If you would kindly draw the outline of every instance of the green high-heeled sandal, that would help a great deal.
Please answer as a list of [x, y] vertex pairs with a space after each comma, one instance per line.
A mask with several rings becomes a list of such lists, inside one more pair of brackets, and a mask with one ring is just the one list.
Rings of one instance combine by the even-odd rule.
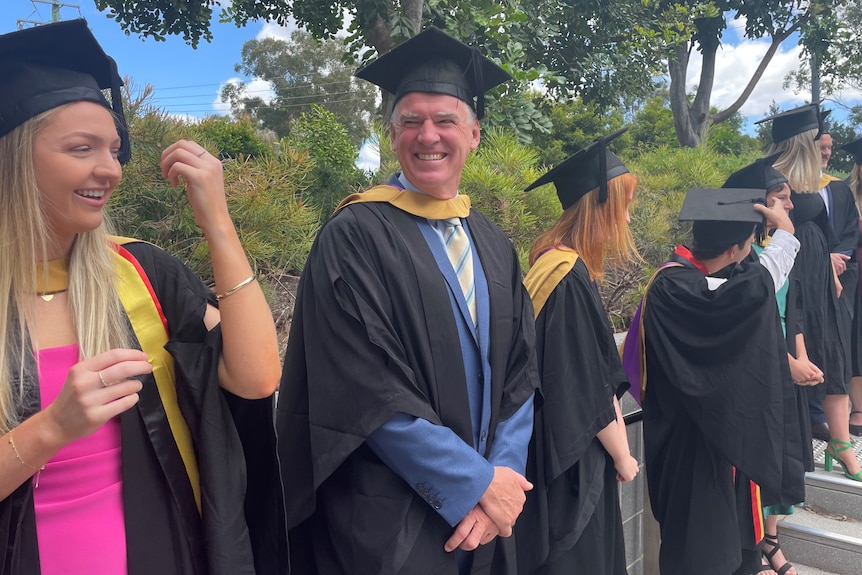
[[[834, 439], [830, 439], [825, 453], [824, 464], [824, 470], [830, 473], [833, 469], [833, 459], [837, 461], [841, 466], [845, 476], [851, 480], [862, 482], [862, 468], [854, 474], [849, 473], [845, 464], [838, 456], [839, 453], [848, 450], [852, 449], [852, 442]], [[828, 451], [832, 449], [833, 454]]]

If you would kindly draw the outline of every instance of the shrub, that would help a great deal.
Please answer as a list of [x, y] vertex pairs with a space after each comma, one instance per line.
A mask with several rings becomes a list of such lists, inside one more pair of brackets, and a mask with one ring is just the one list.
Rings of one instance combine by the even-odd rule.
[[[301, 270], [318, 226], [319, 212], [299, 200], [308, 174], [312, 167], [306, 153], [283, 148], [278, 154], [223, 160], [227, 201], [241, 240], [251, 263], [269, 277]], [[132, 118], [129, 125], [133, 149], [132, 161], [125, 167], [123, 179], [112, 203], [112, 215], [117, 228], [121, 233], [154, 243], [181, 259], [197, 274], [206, 281], [211, 280], [212, 274], [207, 247], [182, 186], [173, 189], [162, 177], [159, 165], [162, 150], [179, 138], [195, 138], [208, 149], [213, 149], [214, 143], [201, 138], [196, 126], [187, 124], [157, 111], [150, 111], [140, 117]]]
[[192, 133], [199, 135], [197, 139], [201, 138], [211, 142], [218, 151], [218, 158], [244, 158], [264, 156], [270, 152], [270, 146], [259, 135], [257, 130], [250, 120], [246, 118], [234, 120], [223, 116], [210, 116], [199, 122], [190, 126]]
[[340, 123], [335, 115], [318, 105], [311, 105], [311, 112], [304, 112], [291, 124], [290, 136], [286, 139], [290, 146], [307, 152], [313, 164], [309, 185], [304, 193], [304, 199], [318, 208], [323, 218], [328, 217], [340, 201], [346, 196], [367, 186], [368, 182], [362, 171], [355, 166], [358, 154], [345, 127]]

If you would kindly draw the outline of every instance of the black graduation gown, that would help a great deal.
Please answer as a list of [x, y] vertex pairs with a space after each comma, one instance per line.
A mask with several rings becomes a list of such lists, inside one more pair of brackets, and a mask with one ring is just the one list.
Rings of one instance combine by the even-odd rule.
[[[803, 467], [805, 471], [814, 471], [814, 465], [811, 424], [809, 411], [807, 386], [794, 385], [796, 404], [796, 424], [790, 417], [785, 422], [788, 436], [795, 436], [799, 438]], [[796, 335], [805, 333], [802, 310], [802, 301], [800, 280], [794, 268], [788, 278], [787, 300], [785, 310], [785, 339], [788, 353], [796, 357]]]
[[[203, 512], [197, 510], [189, 479], [172, 435], [153, 376], [144, 377], [138, 405], [121, 415], [123, 494], [129, 575], [249, 574], [286, 572], [286, 550], [279, 535], [281, 510], [272, 419], [273, 398], [252, 401], [239, 398], [218, 387], [217, 366], [221, 342], [220, 327], [207, 332], [203, 323], [206, 301], [213, 301], [211, 292], [178, 260], [147, 243], [126, 243], [123, 247], [133, 254], [146, 273], [168, 323], [170, 339], [166, 347], [175, 360], [177, 400], [192, 437], [199, 468]], [[31, 480], [26, 482], [0, 503], [0, 538], [6, 550], [0, 573], [4, 575], [36, 575], [40, 573]], [[26, 417], [40, 409], [39, 391], [31, 356], [26, 378], [22, 412]]]
[[[857, 292], [854, 304], [853, 325], [851, 335], [851, 355], [852, 359], [851, 372], [851, 376], [855, 377], [862, 376], [862, 286], [859, 286], [857, 281]], [[860, 221], [858, 230], [857, 245], [855, 250], [857, 270], [860, 261], [862, 261], [862, 221]], [[846, 185], [849, 180], [845, 180]]]
[[622, 394], [628, 387], [610, 325], [599, 295], [584, 263], [579, 259], [553, 290], [536, 318], [536, 346], [543, 400], [536, 408], [533, 438], [530, 445], [527, 477], [535, 486], [528, 494], [524, 511], [516, 524], [519, 574], [589, 573], [593, 575], [626, 575], [625, 548], [614, 463], [595, 435], [614, 420], [613, 396]]
[[834, 242], [831, 246], [831, 252], [851, 252], [851, 259], [846, 262], [846, 269], [839, 277], [843, 291], [838, 299], [838, 320], [842, 335], [842, 343], [845, 347], [845, 360], [848, 377], [852, 376], [854, 355], [852, 351], [852, 343], [859, 274], [858, 261], [856, 255], [859, 233], [859, 216], [853, 193], [845, 182], [839, 180], [829, 182], [828, 187], [831, 199], [831, 210], [829, 218], [834, 236]]
[[[413, 215], [383, 202], [362, 202], [342, 208], [321, 229], [302, 275], [286, 356], [276, 418], [287, 511], [292, 569], [299, 574], [457, 574], [455, 555], [445, 553], [442, 547], [454, 529], [363, 443], [368, 435], [398, 412], [447, 426], [472, 446], [472, 434], [460, 343], [445, 283]], [[506, 236], [479, 212], [471, 211], [468, 221], [475, 248], [487, 275], [490, 303], [491, 421], [489, 447], [498, 422], [511, 416], [538, 388], [534, 349], [534, 320], [513, 246]], [[514, 573], [514, 540], [498, 538], [474, 553], [473, 573]]]
[[795, 235], [800, 243], [800, 249], [794, 264], [793, 274], [798, 278], [801, 295], [804, 332], [806, 347], [810, 360], [824, 372], [824, 383], [808, 388], [809, 396], [819, 401], [827, 394], [846, 394], [849, 377], [849, 366], [845, 360], [849, 346], [839, 328], [840, 322], [837, 295], [833, 278], [829, 248], [835, 243], [822, 198], [816, 193], [799, 194], [794, 192], [791, 196], [794, 207], [791, 214], [795, 228]]
[[751, 515], [741, 516], [738, 489], [748, 477], [762, 487], [765, 504], [780, 503], [788, 505], [804, 500], [804, 477], [799, 446], [788, 445], [786, 417], [795, 418], [793, 386], [786, 357], [787, 349], [781, 333], [772, 278], [763, 266], [749, 262], [727, 268], [718, 274], [731, 279], [715, 291], [709, 290], [703, 273], [681, 258], [683, 266], [663, 268], [649, 288], [643, 306], [646, 351], [647, 385], [643, 406], [647, 480], [653, 513], [660, 523], [662, 536], [660, 563], [662, 575], [697, 573], [704, 575], [728, 575], [743, 566], [743, 547], [755, 558], [753, 536], [746, 542], [740, 538], [750, 532]]

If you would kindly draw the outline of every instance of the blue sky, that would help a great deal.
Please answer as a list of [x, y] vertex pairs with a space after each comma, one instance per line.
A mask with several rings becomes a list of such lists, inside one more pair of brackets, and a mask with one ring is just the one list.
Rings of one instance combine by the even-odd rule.
[[[213, 24], [214, 39], [211, 43], [201, 42], [197, 49], [193, 49], [177, 37], [168, 37], [165, 42], [125, 35], [118, 25], [96, 9], [93, 0], [77, 0], [80, 7], [80, 15], [85, 18], [94, 34], [107, 53], [117, 61], [120, 74], [131, 77], [136, 85], [151, 84], [154, 88], [155, 104], [173, 113], [202, 117], [214, 112], [213, 103], [217, 98], [220, 86], [228, 79], [237, 76], [232, 67], [239, 62], [243, 42], [256, 37], [263, 25], [253, 23], [245, 28], [238, 28], [232, 24]], [[51, 20], [51, 6], [37, 2], [38, 12], [34, 13], [34, 4], [27, 0], [2, 0], [4, 8], [0, 12], [0, 33], [16, 30], [18, 19]], [[78, 18], [78, 10], [66, 7], [61, 10], [61, 19]], [[76, 0], [64, 0], [71, 4]]]
[[[106, 52], [117, 60], [120, 74], [131, 77], [135, 85], [151, 84], [154, 89], [154, 104], [172, 114], [200, 117], [215, 113], [227, 113], [227, 107], [217, 101], [222, 84], [238, 77], [233, 66], [240, 61], [242, 44], [251, 39], [269, 36], [288, 38], [290, 30], [260, 22], [252, 22], [243, 29], [231, 24], [212, 23], [213, 42], [200, 42], [198, 49], [193, 49], [177, 37], [168, 37], [165, 42], [125, 35], [117, 23], [96, 10], [93, 0], [63, 0], [71, 4], [76, 1], [80, 9], [66, 7], [61, 10], [61, 19], [84, 17]], [[745, 23], [731, 20], [718, 58], [712, 105], [723, 107], [735, 100], [768, 46], [768, 41], [740, 42], [737, 32]], [[771, 102], [776, 102], [781, 109], [789, 109], [810, 99], [810, 93], [796, 93], [782, 88], [783, 78], [799, 63], [799, 50], [792, 41], [786, 41], [780, 48], [759, 84], [741, 110], [749, 118], [748, 127], [750, 131], [754, 121], [767, 115]], [[17, 19], [50, 20], [51, 5], [28, 0], [0, 0], [4, 4], [0, 16], [0, 34], [17, 29]], [[689, 70], [689, 89], [694, 91], [701, 65], [695, 51]], [[266, 86], [249, 78], [241, 78], [254, 90], [265, 90]], [[845, 102], [856, 103], [862, 102], [862, 94], [844, 94]], [[836, 118], [840, 120], [845, 116], [839, 108], [831, 104]], [[362, 164], [374, 159], [368, 157], [368, 150], [363, 150]]]

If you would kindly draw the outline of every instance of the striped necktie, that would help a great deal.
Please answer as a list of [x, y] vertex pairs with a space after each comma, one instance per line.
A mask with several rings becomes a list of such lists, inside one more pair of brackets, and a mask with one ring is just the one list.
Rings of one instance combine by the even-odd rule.
[[444, 237], [448, 257], [456, 273], [472, 319], [475, 326], [477, 317], [472, 252], [468, 237], [459, 218], [441, 219], [441, 223], [445, 224]]

